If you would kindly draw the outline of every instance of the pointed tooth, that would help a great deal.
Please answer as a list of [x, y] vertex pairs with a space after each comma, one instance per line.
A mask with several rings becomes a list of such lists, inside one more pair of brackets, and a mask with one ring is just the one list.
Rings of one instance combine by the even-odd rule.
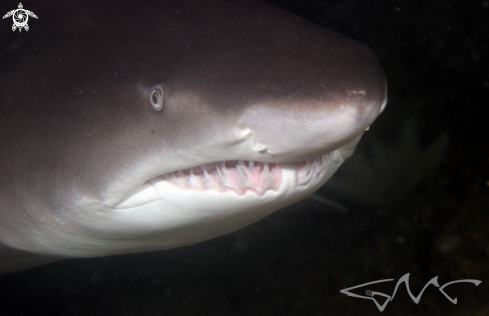
[[319, 173], [321, 171], [318, 168], [318, 162], [313, 159], [311, 161], [311, 169], [310, 173], [312, 174], [312, 178], [313, 177]]
[[273, 181], [273, 177], [271, 173], [269, 168], [269, 164], [268, 163], [264, 163], [264, 167], [263, 171], [266, 173], [264, 173], [267, 179], [263, 187], [265, 190], [268, 189], [272, 188]]
[[190, 168], [189, 171], [190, 169], [188, 180], [189, 185], [194, 186], [198, 184], [199, 182], [199, 176], [194, 174], [194, 168]]
[[251, 174], [247, 168], [246, 167], [244, 163], [244, 161], [240, 160], [238, 160], [238, 166], [241, 167], [242, 171], [248, 176], [251, 176]]
[[243, 167], [239, 165], [238, 164], [237, 169], [238, 174], [243, 186], [245, 187], [254, 188], [254, 187], [247, 179], [244, 175], [242, 169]]
[[237, 171], [240, 179], [244, 187], [246, 180], [246, 178], [245, 178], [243, 173], [241, 169], [241, 166], [237, 165], [239, 166], [236, 166]]
[[330, 156], [328, 155], [323, 155], [321, 164], [318, 167], [319, 171], [320, 169], [321, 171], [326, 169], [330, 161]]
[[312, 177], [313, 177], [314, 173], [315, 166], [314, 166], [306, 177], [303, 179], [302, 180], [299, 184], [305, 184], [309, 182]]
[[172, 172], [171, 177], [171, 178], [170, 182], [177, 186], [177, 187], [181, 188], [182, 186], [180, 182], [179, 178], [175, 177], [175, 172]]
[[190, 186], [194, 185], [193, 184], [193, 182], [192, 184], [194, 176], [193, 171], [193, 170], [191, 167], [189, 170], [189, 176], [187, 180], [187, 184]]
[[168, 179], [169, 182], [179, 187], [181, 187], [180, 182], [178, 178], [176, 178], [175, 173], [171, 173], [171, 178]]
[[270, 176], [270, 172], [268, 163], [264, 163], [262, 173], [260, 179], [261, 177], [261, 180], [265, 179], [265, 178]]
[[307, 176], [310, 170], [311, 162], [311, 160], [307, 160], [306, 162], [306, 166], [305, 164], [303, 171], [305, 174], [305, 176]]
[[224, 185], [225, 180], [218, 166], [216, 164], [216, 170], [217, 172], [222, 185]]
[[221, 171], [217, 165], [216, 164], [216, 169], [222, 185], [225, 187], [227, 187], [231, 189], [233, 188], [231, 187], [226, 179], [221, 172]]
[[203, 182], [205, 187], [207, 188], [211, 188], [212, 186], [211, 179], [212, 181], [212, 179], [203, 165], [201, 165], [202, 171], [203, 169], [204, 178]]
[[157, 185], [157, 181], [155, 179], [151, 179], [149, 180], [148, 181], [148, 182], [153, 188], [157, 196], [161, 199], [161, 196], [158, 189]]
[[203, 165], [199, 166], [201, 167], [203, 171], [204, 177], [206, 180], [210, 178], [210, 176], [207, 171], [204, 167]]

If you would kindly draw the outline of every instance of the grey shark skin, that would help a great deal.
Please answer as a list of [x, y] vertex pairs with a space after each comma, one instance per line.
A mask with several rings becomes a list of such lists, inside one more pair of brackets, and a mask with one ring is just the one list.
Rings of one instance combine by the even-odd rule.
[[5, 273], [65, 258], [92, 257], [168, 249], [188, 245], [233, 232], [309, 195], [324, 183], [353, 151], [362, 134], [380, 113], [386, 102], [386, 78], [374, 53], [362, 44], [265, 3], [256, 1], [111, 1], [85, 2], [79, 1], [38, 1], [28, 7], [40, 17], [32, 23], [29, 32], [11, 33], [9, 24], [2, 24], [0, 73], [0, 272]]

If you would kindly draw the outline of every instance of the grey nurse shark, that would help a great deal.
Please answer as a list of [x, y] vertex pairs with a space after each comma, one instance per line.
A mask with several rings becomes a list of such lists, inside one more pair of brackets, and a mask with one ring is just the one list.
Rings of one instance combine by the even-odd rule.
[[[63, 1], [34, 1], [24, 7], [37, 15], [38, 19], [29, 21], [30, 31], [11, 32], [10, 20], [2, 20], [0, 42], [0, 271], [5, 273], [65, 258], [94, 257], [168, 249], [193, 244], [235, 231], [309, 195], [326, 182], [352, 152], [362, 135], [386, 105], [386, 78], [375, 54], [363, 44], [262, 2], [214, 0], [196, 1]], [[1, 3], [5, 12], [14, 9]]]

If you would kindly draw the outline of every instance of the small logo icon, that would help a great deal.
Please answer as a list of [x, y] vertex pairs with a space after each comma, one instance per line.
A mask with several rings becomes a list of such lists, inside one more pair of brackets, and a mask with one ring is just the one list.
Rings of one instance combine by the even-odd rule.
[[[432, 278], [424, 287], [418, 295], [419, 296], [414, 296], [411, 291], [409, 285], [409, 279], [410, 273], [407, 273], [399, 279], [391, 296], [384, 293], [368, 290], [366, 290], [365, 295], [359, 295], [349, 291], [351, 290], [378, 283], [387, 282], [393, 281], [395, 279], [385, 279], [366, 283], [341, 290], [340, 292], [348, 296], [353, 297], [372, 300], [376, 305], [380, 312], [384, 311], [385, 308], [389, 302], [393, 300], [399, 286], [404, 282], [409, 295], [416, 305], [419, 303], [423, 294], [427, 287], [431, 284], [437, 287], [440, 292], [451, 302], [454, 304], [457, 304], [457, 298], [451, 298], [443, 289], [451, 284], [465, 282], [475, 284], [473, 285], [477, 286], [483, 281], [472, 279], [466, 279], [453, 281], [446, 283], [440, 287], [438, 280], [438, 276]], [[382, 305], [373, 296], [380, 296], [386, 299]]]
[[38, 19], [37, 15], [35, 14], [31, 11], [23, 9], [23, 4], [19, 2], [18, 9], [10, 11], [6, 14], [3, 17], [3, 19], [7, 18], [11, 16], [13, 17], [13, 20], [12, 31], [14, 31], [18, 28], [20, 33], [23, 27], [27, 32], [29, 29], [29, 27], [27, 23], [29, 15], [30, 16], [37, 19]]

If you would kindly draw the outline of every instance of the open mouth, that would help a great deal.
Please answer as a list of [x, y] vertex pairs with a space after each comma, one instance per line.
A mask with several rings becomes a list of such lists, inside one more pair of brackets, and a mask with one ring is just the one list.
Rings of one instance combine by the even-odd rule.
[[279, 191], [283, 178], [283, 169], [287, 169], [289, 175], [293, 172], [295, 176], [295, 184], [298, 188], [307, 186], [315, 179], [323, 179], [328, 173], [333, 164], [335, 150], [320, 157], [299, 162], [287, 163], [267, 163], [241, 160], [212, 163], [168, 173], [151, 179], [146, 182], [128, 198], [111, 208], [118, 209], [129, 209], [147, 204], [157, 200], [166, 200], [177, 192], [203, 192], [209, 190], [220, 192], [233, 192], [240, 197], [249, 192], [262, 197], [268, 190]]
[[[278, 190], [282, 181], [282, 171], [283, 165], [280, 163], [268, 163], [238, 160], [239, 161], [229, 161], [207, 164], [166, 174], [161, 176], [156, 177], [148, 181], [156, 189], [158, 181], [166, 181], [182, 189], [203, 191], [208, 190], [215, 190], [219, 192], [233, 191], [238, 195], [243, 195], [249, 190], [261, 196], [268, 190]], [[327, 168], [332, 163], [333, 151], [320, 157], [300, 162], [294, 162], [296, 177], [296, 185], [306, 185], [310, 183], [312, 179], [319, 177], [327, 172]]]

